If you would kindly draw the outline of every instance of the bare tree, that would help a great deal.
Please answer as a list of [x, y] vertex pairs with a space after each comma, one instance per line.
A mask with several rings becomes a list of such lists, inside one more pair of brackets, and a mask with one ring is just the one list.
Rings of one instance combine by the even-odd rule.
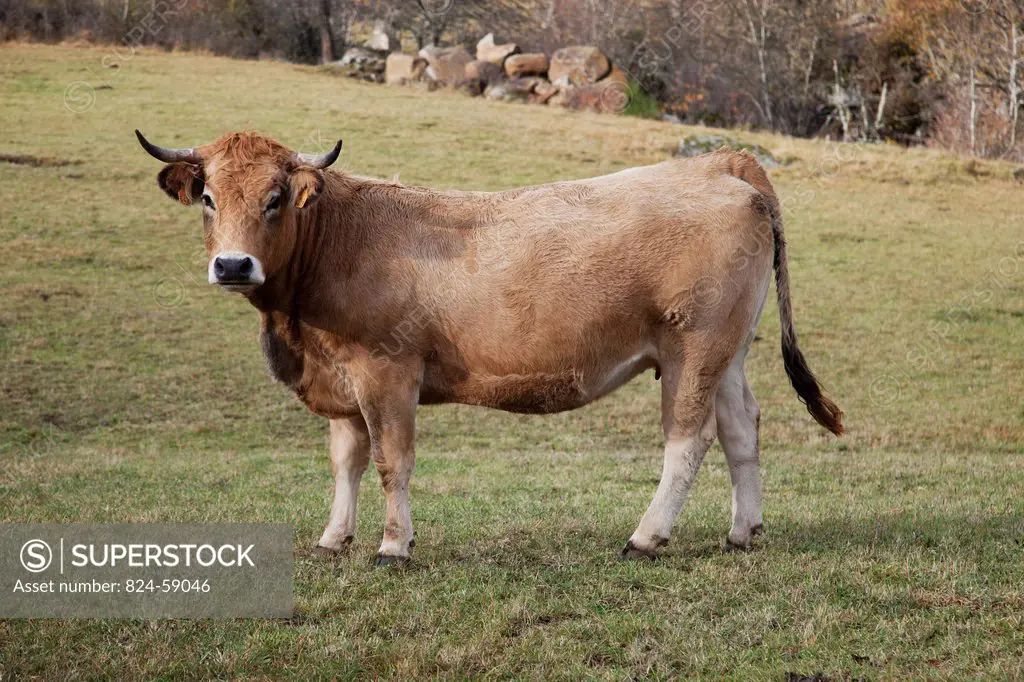
[[1022, 42], [1024, 42], [1024, 11], [1019, 0], [995, 0], [989, 9], [992, 24], [991, 41], [981, 68], [987, 79], [1005, 95], [1006, 111], [1009, 122], [1009, 131], [1008, 152], [1014, 151], [1016, 147], [1021, 95], [1020, 69]]
[[761, 111], [767, 127], [771, 130], [775, 129], [772, 100], [769, 84], [768, 63], [768, 40], [771, 34], [769, 23], [772, 12], [772, 0], [734, 0], [738, 5], [749, 33], [748, 39], [757, 57], [757, 65], [760, 88]]

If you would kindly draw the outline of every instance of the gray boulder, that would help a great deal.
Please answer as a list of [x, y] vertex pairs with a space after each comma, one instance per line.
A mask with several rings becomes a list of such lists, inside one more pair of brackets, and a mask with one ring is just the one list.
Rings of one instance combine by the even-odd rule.
[[746, 151], [754, 155], [760, 164], [766, 168], [779, 168], [781, 165], [771, 152], [758, 144], [742, 142], [734, 138], [720, 135], [700, 134], [690, 136], [680, 141], [678, 148], [674, 152], [672, 156], [690, 158], [713, 152], [724, 147], [737, 151]]

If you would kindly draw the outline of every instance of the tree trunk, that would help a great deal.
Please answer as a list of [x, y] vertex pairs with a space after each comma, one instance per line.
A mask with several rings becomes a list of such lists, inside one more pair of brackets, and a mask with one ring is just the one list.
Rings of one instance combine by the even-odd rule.
[[[768, 85], [767, 58], [766, 54], [767, 46], [767, 17], [769, 0], [762, 0], [760, 8], [756, 10], [746, 5], [748, 26], [750, 31], [752, 43], [757, 52], [763, 111], [766, 124], [771, 131], [775, 130], [771, 98]], [[756, 26], [754, 19], [755, 10], [759, 18]]]
[[124, 0], [120, 16], [121, 28], [121, 35], [127, 37], [131, 28], [130, 21], [132, 15], [131, 4], [131, 0]]
[[331, 11], [330, 0], [321, 0], [320, 7], [320, 25], [319, 29], [320, 37], [320, 43], [321, 63], [326, 64], [334, 61], [334, 44], [333, 35], [331, 27]]
[[554, 24], [554, 20], [556, 15], [556, 10], [557, 0], [550, 0], [542, 22], [540, 28], [545, 31]]
[[831, 101], [842, 128], [842, 142], [849, 142], [850, 138], [850, 112], [847, 101], [847, 96], [845, 91], [841, 84], [837, 60], [833, 58], [833, 68], [835, 79]]
[[1008, 104], [1011, 121], [1010, 152], [1013, 153], [1016, 143], [1016, 138], [1019, 110], [1018, 57], [1018, 45], [1019, 39], [1015, 17], [1011, 17], [1011, 26], [1009, 46], [1010, 50], [1010, 62], [1008, 82]]
[[969, 83], [969, 98], [970, 102], [969, 125], [970, 149], [972, 155], [976, 155], [976, 131], [977, 109], [976, 69], [976, 64], [972, 61], [970, 68]]
[[884, 114], [888, 91], [888, 87], [887, 82], [885, 82], [882, 89], [874, 123], [874, 132], [877, 139], [881, 141], [882, 137], [880, 132], [884, 121]]

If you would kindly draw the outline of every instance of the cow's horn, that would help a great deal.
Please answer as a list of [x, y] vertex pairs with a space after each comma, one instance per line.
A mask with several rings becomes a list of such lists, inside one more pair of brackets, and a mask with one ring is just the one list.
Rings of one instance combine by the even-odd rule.
[[168, 163], [186, 163], [198, 165], [202, 163], [202, 158], [194, 148], [184, 149], [170, 149], [164, 148], [154, 145], [147, 140], [140, 131], [136, 129], [135, 133], [141, 145], [150, 155], [159, 160]]
[[304, 165], [319, 169], [324, 169], [330, 166], [336, 161], [340, 154], [342, 147], [342, 140], [339, 139], [332, 150], [322, 155], [302, 154], [300, 153], [296, 155], [299, 161]]

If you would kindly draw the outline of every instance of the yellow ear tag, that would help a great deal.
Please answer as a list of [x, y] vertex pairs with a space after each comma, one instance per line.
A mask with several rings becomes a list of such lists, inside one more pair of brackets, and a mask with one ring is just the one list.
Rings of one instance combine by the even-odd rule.
[[311, 188], [307, 187], [302, 190], [302, 191], [296, 203], [296, 208], [301, 209], [304, 207], [311, 193]]

